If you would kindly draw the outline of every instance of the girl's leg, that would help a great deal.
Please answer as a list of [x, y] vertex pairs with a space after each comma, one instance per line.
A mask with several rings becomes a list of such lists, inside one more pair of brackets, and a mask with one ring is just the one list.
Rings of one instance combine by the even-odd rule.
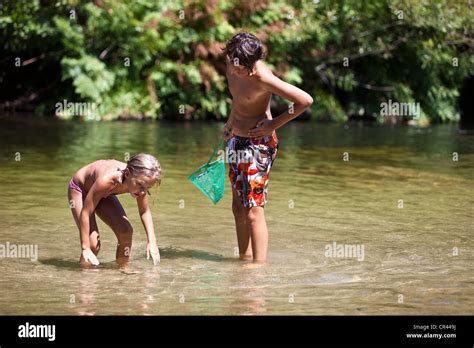
[[240, 259], [243, 260], [252, 260], [252, 246], [250, 240], [251, 237], [249, 227], [247, 223], [247, 209], [243, 205], [238, 196], [238, 194], [233, 188], [232, 190], [233, 194], [232, 207], [233, 212], [235, 221], [238, 243]]
[[118, 264], [125, 264], [131, 261], [131, 252], [133, 229], [124, 210], [117, 197], [112, 195], [106, 198], [101, 199], [96, 208], [96, 213], [114, 232], [117, 238], [118, 242], [116, 253], [116, 259]]
[[[83, 194], [77, 191], [72, 189], [68, 189], [68, 197], [71, 210], [74, 219], [79, 230], [80, 231], [79, 217], [83, 206], [83, 201], [85, 198]], [[95, 218], [95, 214], [92, 214], [90, 218], [90, 231], [89, 235], [91, 250], [97, 255], [100, 250], [100, 239], [99, 230]], [[84, 261], [81, 254], [81, 264], [83, 260]]]

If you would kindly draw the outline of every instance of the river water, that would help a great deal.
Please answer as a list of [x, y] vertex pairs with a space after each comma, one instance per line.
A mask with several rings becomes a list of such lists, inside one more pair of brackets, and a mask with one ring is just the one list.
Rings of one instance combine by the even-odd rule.
[[[38, 246], [38, 260], [4, 254], [0, 261], [0, 314], [47, 314], [229, 315], [274, 314], [278, 315], [401, 314], [474, 314], [473, 240], [474, 166], [474, 136], [458, 134], [456, 125], [439, 125], [426, 128], [299, 123], [293, 122], [279, 131], [280, 149], [270, 176], [269, 202], [265, 210], [270, 235], [268, 264], [255, 269], [235, 257], [236, 240], [231, 205], [231, 193], [228, 181], [224, 198], [214, 207], [186, 178], [207, 160], [218, 140], [221, 125], [212, 123], [184, 123], [126, 122], [92, 123], [68, 123], [0, 124], [0, 247], [27, 245]], [[162, 261], [158, 267], [145, 258], [146, 239], [133, 198], [128, 195], [118, 196], [135, 228], [132, 266], [126, 270], [117, 268], [114, 261], [116, 242], [113, 232], [98, 218], [102, 247], [99, 257], [102, 265], [96, 269], [80, 269], [78, 262], [80, 247], [78, 233], [67, 201], [67, 183], [78, 168], [97, 159], [115, 158], [119, 160], [138, 151], [155, 154], [164, 168], [161, 188], [152, 190], [151, 205]]]

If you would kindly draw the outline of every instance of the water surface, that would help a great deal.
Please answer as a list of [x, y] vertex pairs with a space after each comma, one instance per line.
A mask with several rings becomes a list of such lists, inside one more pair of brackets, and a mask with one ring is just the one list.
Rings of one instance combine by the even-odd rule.
[[[79, 314], [198, 315], [297, 314], [474, 314], [473, 241], [474, 136], [457, 134], [456, 126], [446, 125], [421, 128], [293, 123], [279, 131], [280, 149], [270, 177], [269, 202], [265, 210], [270, 233], [269, 262], [264, 268], [250, 269], [234, 255], [236, 243], [228, 181], [224, 199], [214, 207], [187, 179], [189, 174], [208, 159], [220, 133], [220, 125], [209, 123], [72, 123], [26, 125], [1, 124], [0, 132], [0, 243], [38, 244], [38, 261], [19, 258], [0, 258], [0, 314]], [[113, 232], [98, 218], [102, 244], [99, 260], [103, 263], [98, 269], [84, 270], [78, 266], [80, 247], [78, 235], [67, 201], [67, 183], [77, 168], [98, 159], [114, 158], [122, 161], [125, 155], [146, 152], [156, 155], [162, 164], [164, 174], [161, 189], [152, 191], [152, 209], [162, 260], [156, 268], [145, 257], [146, 237], [139, 218], [135, 202], [129, 195], [118, 196], [135, 228], [132, 265], [129, 271], [118, 270], [114, 263], [116, 241]], [[364, 246], [363, 260], [325, 256], [325, 247], [334, 243]], [[458, 153], [458, 161], [453, 161], [453, 153]]]

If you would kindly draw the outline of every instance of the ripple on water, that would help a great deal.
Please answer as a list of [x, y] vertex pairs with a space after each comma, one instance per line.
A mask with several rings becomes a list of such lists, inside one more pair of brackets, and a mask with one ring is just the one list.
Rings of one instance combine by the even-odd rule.
[[319, 283], [324, 284], [332, 284], [349, 283], [358, 282], [362, 280], [358, 275], [352, 275], [340, 273], [329, 273], [331, 274], [324, 275], [319, 278]]

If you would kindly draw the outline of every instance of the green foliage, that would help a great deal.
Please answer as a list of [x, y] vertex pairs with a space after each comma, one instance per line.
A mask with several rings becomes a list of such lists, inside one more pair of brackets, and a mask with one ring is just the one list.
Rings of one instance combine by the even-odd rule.
[[[0, 32], [6, 59], [44, 54], [43, 61], [60, 67], [60, 80], [66, 88], [56, 88], [53, 100], [69, 99], [99, 103], [103, 118], [130, 117], [145, 117], [178, 119], [201, 118], [227, 118], [230, 102], [225, 80], [223, 59], [219, 55], [226, 40], [242, 29], [252, 32], [264, 40], [268, 50], [267, 62], [277, 76], [308, 91], [314, 97], [313, 118], [343, 121], [348, 115], [364, 113], [376, 117], [382, 101], [420, 102], [423, 114], [435, 121], [458, 120], [456, 101], [463, 79], [474, 74], [472, 48], [472, 11], [466, 1], [395, 0], [339, 1], [328, 0], [216, 1], [211, 0], [173, 1], [142, 0], [136, 1], [100, 0], [92, 1], [4, 1], [0, 16]], [[41, 86], [44, 81], [32, 81]]]
[[96, 58], [85, 55], [78, 59], [72, 58], [63, 58], [61, 62], [64, 69], [64, 73], [63, 78], [72, 78], [76, 93], [82, 98], [100, 103], [103, 101], [103, 95], [108, 92], [109, 92], [114, 83], [114, 74], [107, 70], [105, 64]]

